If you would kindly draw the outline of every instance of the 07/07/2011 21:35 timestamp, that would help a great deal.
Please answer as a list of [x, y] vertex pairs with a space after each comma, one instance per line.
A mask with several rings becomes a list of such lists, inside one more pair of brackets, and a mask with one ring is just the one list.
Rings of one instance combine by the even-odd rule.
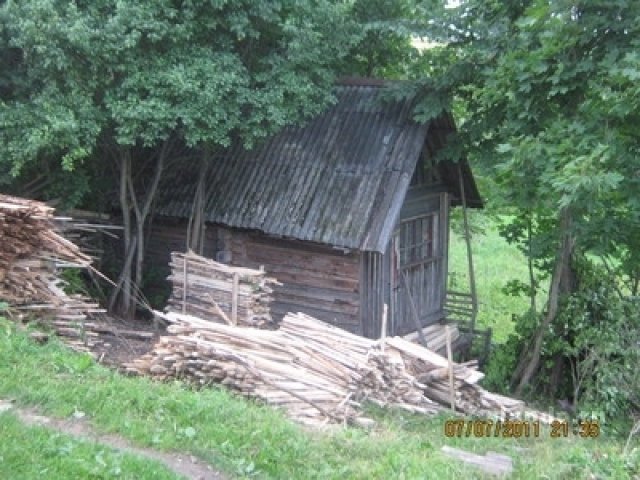
[[577, 420], [573, 422], [566, 420], [554, 420], [547, 428], [543, 429], [540, 421], [516, 420], [497, 420], [463, 419], [447, 419], [444, 424], [444, 436], [449, 437], [466, 437], [487, 438], [492, 437], [515, 438], [538, 438], [542, 435], [547, 435], [551, 438], [564, 438], [569, 436], [570, 434], [584, 438], [597, 438], [600, 434], [599, 420]]

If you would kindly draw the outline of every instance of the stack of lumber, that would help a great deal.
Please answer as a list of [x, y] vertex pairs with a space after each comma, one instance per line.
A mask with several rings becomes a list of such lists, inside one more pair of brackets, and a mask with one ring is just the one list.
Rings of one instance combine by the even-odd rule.
[[102, 311], [98, 305], [81, 296], [66, 294], [63, 289], [64, 282], [56, 275], [60, 267], [88, 267], [91, 259], [79, 249], [76, 245], [62, 237], [58, 232], [55, 222], [61, 220], [54, 217], [52, 208], [43, 203], [6, 195], [0, 195], [0, 299], [9, 303], [12, 310], [34, 314], [41, 318], [45, 317], [69, 322], [82, 323], [88, 314]]
[[[425, 340], [428, 348], [433, 351], [438, 352], [442, 351], [445, 347], [447, 342], [446, 329], [445, 331], [447, 325], [438, 323], [422, 328], [422, 336]], [[451, 342], [455, 343], [460, 336], [459, 328], [455, 325], [449, 325], [451, 338]], [[416, 331], [408, 334], [403, 337], [405, 339], [414, 342], [421, 342], [420, 332]]]
[[274, 328], [275, 324], [270, 312], [273, 289], [269, 286], [277, 284], [277, 280], [267, 277], [265, 271], [226, 265], [201, 256], [191, 251], [185, 253], [172, 252], [170, 265], [172, 272], [168, 279], [172, 284], [172, 293], [168, 303], [167, 309], [174, 312], [192, 315], [229, 324], [266, 328]]
[[89, 265], [89, 258], [80, 251], [78, 247], [58, 234], [55, 229], [53, 222], [55, 218], [53, 214], [54, 209], [41, 202], [0, 194], [0, 237], [3, 241], [0, 253], [0, 271], [5, 273], [9, 271], [12, 264], [17, 258], [27, 258], [37, 256], [48, 256], [77, 263], [83, 265]]
[[48, 324], [55, 329], [58, 335], [71, 338], [81, 338], [88, 337], [102, 340], [102, 335], [109, 335], [128, 339], [145, 340], [150, 340], [155, 335], [151, 332], [137, 330], [117, 328], [106, 323], [107, 322], [86, 321], [79, 323], [71, 321], [61, 320], [51, 320]]
[[99, 265], [104, 256], [104, 238], [109, 237], [116, 239], [119, 237], [115, 233], [124, 228], [120, 225], [113, 224], [110, 215], [84, 210], [74, 209], [64, 211], [64, 217], [56, 217], [55, 224], [59, 232], [68, 240], [79, 246], [82, 252], [90, 256], [93, 261], [93, 266]]
[[425, 348], [399, 337], [387, 339], [388, 346], [399, 351], [406, 363], [408, 371], [416, 376], [417, 380], [425, 386], [425, 394], [430, 398], [444, 405], [451, 405], [452, 397], [456, 410], [470, 415], [487, 416], [518, 416], [524, 407], [524, 402], [490, 393], [477, 384], [485, 375], [474, 368], [477, 366], [473, 363], [463, 364], [452, 364], [453, 372], [453, 386], [451, 383], [449, 373], [450, 364], [447, 359]]
[[130, 373], [151, 375], [160, 379], [177, 377], [194, 380], [201, 384], [221, 383], [243, 394], [282, 408], [294, 419], [305, 424], [342, 423], [367, 424], [371, 421], [360, 415], [361, 401], [368, 400], [380, 405], [401, 407], [414, 412], [433, 413], [440, 410], [439, 406], [425, 397], [415, 378], [407, 373], [399, 356], [382, 352], [377, 342], [360, 337], [301, 314], [288, 314], [282, 321], [278, 330], [260, 330], [210, 322], [190, 316], [171, 312], [167, 314], [155, 313], [173, 324], [167, 330], [173, 335], [161, 337], [152, 351], [124, 367]]
[[[286, 315], [276, 330], [261, 330], [211, 322], [193, 316], [170, 312], [166, 314], [154, 312], [171, 324], [168, 328], [170, 335], [162, 337], [150, 352], [126, 365], [125, 370], [132, 374], [150, 375], [159, 379], [184, 378], [202, 384], [221, 383], [243, 394], [282, 408], [295, 420], [308, 424], [320, 424], [328, 422], [366, 424], [371, 421], [361, 416], [361, 403], [367, 401], [386, 407], [394, 407], [425, 414], [434, 413], [450, 405], [451, 395], [455, 397], [455, 406], [458, 411], [482, 415], [516, 415], [523, 406], [522, 402], [491, 394], [475, 384], [483, 377], [473, 364], [455, 364], [427, 349], [398, 337], [375, 340], [363, 338], [300, 313]], [[452, 370], [455, 389], [450, 389], [449, 366]]]
[[[387, 346], [400, 354], [404, 361], [408, 372], [415, 376], [416, 380], [423, 385], [425, 396], [440, 404], [449, 406], [453, 403], [456, 411], [475, 416], [495, 418], [526, 418], [540, 421], [544, 423], [551, 423], [555, 418], [542, 412], [527, 408], [523, 401], [490, 392], [476, 384], [484, 377], [483, 373], [477, 370], [477, 362], [473, 361], [462, 364], [450, 363], [447, 359], [428, 349], [399, 337], [393, 337], [386, 340]], [[453, 369], [453, 375], [448, 374]]]

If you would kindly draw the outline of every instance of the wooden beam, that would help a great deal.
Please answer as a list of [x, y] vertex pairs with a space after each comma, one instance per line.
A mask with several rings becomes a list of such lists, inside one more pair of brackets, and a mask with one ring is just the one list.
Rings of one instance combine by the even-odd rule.
[[444, 445], [441, 450], [444, 454], [448, 456], [472, 465], [480, 469], [489, 474], [500, 476], [510, 474], [513, 470], [513, 461], [509, 456], [500, 454], [493, 452], [488, 452], [483, 456]]
[[452, 353], [451, 336], [451, 332], [448, 324], [445, 326], [446, 342], [446, 347], [448, 363], [449, 388], [450, 390], [450, 402], [451, 410], [455, 412], [455, 388], [454, 383], [453, 360]]
[[237, 325], [238, 313], [238, 298], [239, 280], [239, 276], [238, 272], [233, 274], [232, 295], [232, 304], [231, 321], [233, 325]]

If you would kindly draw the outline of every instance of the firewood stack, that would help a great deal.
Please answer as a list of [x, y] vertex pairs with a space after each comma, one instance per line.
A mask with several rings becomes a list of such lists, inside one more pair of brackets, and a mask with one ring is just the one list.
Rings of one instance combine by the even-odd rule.
[[455, 390], [449, 388], [449, 361], [431, 351], [398, 337], [376, 340], [360, 337], [300, 313], [286, 315], [277, 330], [272, 331], [221, 324], [173, 312], [155, 313], [171, 324], [168, 328], [169, 336], [161, 337], [152, 351], [124, 366], [128, 373], [153, 376], [158, 379], [182, 378], [202, 384], [221, 383], [243, 394], [282, 408], [294, 419], [305, 424], [346, 423], [365, 425], [372, 421], [361, 416], [361, 405], [365, 400], [384, 407], [394, 407], [425, 414], [436, 413], [449, 405], [453, 394], [457, 411], [480, 415], [514, 415], [522, 410], [523, 402], [492, 394], [474, 384], [483, 376], [473, 364], [452, 364]]
[[[45, 317], [69, 323], [80, 324], [86, 319], [87, 314], [102, 311], [98, 305], [81, 296], [66, 294], [63, 289], [63, 282], [57, 275], [58, 267], [79, 267], [86, 268], [90, 263], [90, 258], [82, 252], [76, 245], [59, 235], [54, 224], [53, 208], [39, 202], [0, 194], [0, 300], [8, 302], [12, 310], [36, 314], [41, 322]], [[55, 331], [57, 326], [51, 324]]]
[[170, 265], [173, 271], [167, 279], [173, 284], [172, 293], [167, 306], [168, 311], [192, 315], [229, 324], [266, 328], [275, 328], [275, 323], [270, 314], [270, 303], [272, 299], [272, 285], [278, 284], [275, 280], [266, 276], [265, 271], [239, 267], [234, 267], [211, 260], [190, 251], [186, 253], [172, 252]]

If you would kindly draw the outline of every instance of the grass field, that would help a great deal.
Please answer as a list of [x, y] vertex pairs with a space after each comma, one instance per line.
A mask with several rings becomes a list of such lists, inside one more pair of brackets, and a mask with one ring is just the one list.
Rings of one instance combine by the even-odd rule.
[[[528, 273], [526, 259], [522, 253], [498, 234], [497, 221], [481, 213], [471, 212], [474, 216], [472, 223], [481, 223], [483, 233], [472, 234], [472, 248], [479, 305], [478, 324], [481, 328], [491, 327], [493, 331], [493, 339], [497, 342], [503, 342], [513, 330], [512, 315], [524, 313], [528, 308], [529, 302], [528, 298], [508, 296], [502, 290], [508, 281], [515, 279], [528, 283]], [[461, 235], [452, 232], [450, 240], [449, 279], [450, 288], [468, 291], [468, 270], [466, 245]]]
[[[94, 363], [89, 357], [70, 352], [55, 340], [44, 346], [36, 345], [7, 321], [0, 319], [0, 398], [12, 398], [17, 405], [36, 406], [45, 414], [66, 419], [81, 410], [95, 430], [120, 435], [141, 446], [188, 452], [239, 478], [330, 479], [463, 479], [484, 478], [476, 470], [445, 457], [439, 450], [444, 444], [479, 453], [494, 451], [512, 456], [515, 464], [514, 478], [533, 479], [611, 478], [632, 479], [632, 472], [638, 468], [638, 452], [622, 457], [622, 440], [604, 436], [594, 439], [571, 438], [551, 439], [545, 429], [539, 438], [446, 438], [443, 428], [447, 415], [434, 418], [391, 412], [371, 411], [379, 424], [371, 431], [338, 427], [326, 432], [311, 431], [295, 425], [276, 411], [238, 397], [218, 387], [195, 391], [180, 382], [158, 383], [142, 378], [129, 378]], [[21, 426], [10, 413], [0, 414], [0, 478], [174, 478], [155, 463], [127, 457], [95, 445], [78, 442], [43, 429]], [[50, 452], [66, 452], [59, 459]]]
[[138, 480], [163, 480], [176, 479], [174, 474], [158, 463], [114, 450], [92, 442], [80, 441], [70, 436], [61, 434], [43, 427], [27, 427], [11, 413], [0, 414], [0, 479], [46, 479], [67, 480], [110, 478], [116, 478]]

